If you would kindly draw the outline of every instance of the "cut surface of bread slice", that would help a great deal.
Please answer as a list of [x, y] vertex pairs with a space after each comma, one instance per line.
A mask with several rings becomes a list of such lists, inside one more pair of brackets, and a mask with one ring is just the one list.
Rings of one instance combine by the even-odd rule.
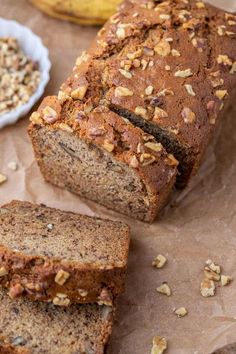
[[4, 287], [8, 288], [10, 297], [26, 296], [33, 300], [53, 301], [54, 305], [67, 306], [73, 303], [81, 303], [96, 302], [103, 304], [111, 305], [113, 301], [124, 289], [130, 238], [129, 227], [123, 223], [80, 215], [26, 202], [14, 201], [0, 208], [0, 284]]
[[[81, 111], [82, 107], [72, 103], [68, 106], [63, 106], [56, 97], [47, 97], [42, 103], [37, 114], [32, 116], [32, 123], [29, 129], [29, 134], [32, 141], [37, 161], [45, 180], [87, 198], [98, 202], [107, 207], [144, 221], [153, 221], [159, 211], [167, 201], [175, 181], [177, 161], [151, 136], [145, 133], [140, 129], [135, 127], [126, 120], [103, 106], [97, 108], [86, 114]], [[52, 123], [47, 123], [44, 119], [48, 111], [55, 112], [57, 119]]]
[[94, 304], [73, 305], [67, 308], [58, 308], [49, 303], [33, 302], [24, 298], [16, 300], [11, 300], [4, 290], [0, 290], [0, 353], [3, 354], [102, 354], [110, 336], [112, 328], [114, 309], [106, 305], [101, 306]]

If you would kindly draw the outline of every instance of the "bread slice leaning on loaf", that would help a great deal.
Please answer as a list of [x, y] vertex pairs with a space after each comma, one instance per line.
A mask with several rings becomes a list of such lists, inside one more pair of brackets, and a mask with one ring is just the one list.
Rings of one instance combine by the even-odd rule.
[[64, 105], [57, 97], [53, 96], [44, 99], [37, 112], [32, 115], [29, 131], [37, 161], [45, 180], [70, 191], [99, 203], [107, 207], [138, 219], [150, 222], [154, 220], [158, 212], [166, 203], [174, 184], [177, 171], [177, 162], [152, 136], [145, 133], [140, 129], [133, 126], [130, 122], [102, 106], [86, 111], [86, 106], [77, 101], [70, 101]]
[[112, 305], [116, 297], [124, 291], [125, 280], [130, 239], [130, 231], [128, 226], [120, 222], [99, 219], [46, 207], [42, 205], [36, 205], [28, 202], [14, 201], [0, 208], [0, 285], [8, 289], [10, 297], [14, 298], [23, 296], [33, 300], [47, 301], [60, 306], [68, 306], [73, 303], [92, 303], [96, 302], [100, 304]]
[[105, 305], [101, 306], [95, 304], [73, 305], [64, 309], [56, 307], [49, 303], [36, 302], [32, 302], [24, 298], [16, 300], [11, 300], [5, 290], [0, 290], [0, 354], [88, 354], [104, 354], [106, 345], [111, 334], [114, 314], [114, 308]]

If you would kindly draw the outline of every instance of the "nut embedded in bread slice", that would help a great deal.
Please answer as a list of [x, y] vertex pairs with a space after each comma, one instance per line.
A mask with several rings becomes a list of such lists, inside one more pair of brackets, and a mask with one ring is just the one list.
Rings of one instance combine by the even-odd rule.
[[124, 289], [130, 238], [130, 231], [128, 226], [120, 222], [100, 219], [54, 209], [41, 205], [32, 204], [28, 202], [14, 201], [0, 208], [0, 285], [7, 288], [11, 298], [25, 296], [33, 300], [51, 301], [54, 305], [67, 306], [73, 303], [91, 303], [96, 302], [100, 304], [112, 305], [113, 301]]

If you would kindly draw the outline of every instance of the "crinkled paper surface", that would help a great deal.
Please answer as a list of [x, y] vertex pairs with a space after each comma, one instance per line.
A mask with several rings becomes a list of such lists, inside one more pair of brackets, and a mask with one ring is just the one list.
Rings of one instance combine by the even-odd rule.
[[[0, 131], [0, 172], [8, 176], [8, 181], [0, 187], [0, 203], [2, 204], [14, 199], [26, 200], [87, 214], [120, 219], [130, 224], [132, 228], [132, 241], [128, 273], [126, 294], [120, 299], [118, 314], [108, 351], [109, 354], [150, 354], [152, 337], [156, 335], [166, 336], [169, 344], [168, 354], [209, 354], [217, 348], [228, 343], [236, 342], [236, 105], [225, 118], [219, 138], [209, 154], [206, 162], [190, 188], [175, 196], [154, 225], [148, 225], [126, 218], [50, 185], [43, 181], [33, 157], [32, 149], [27, 134], [27, 117], [14, 126], [8, 127]], [[44, 43], [49, 49], [53, 66], [50, 83], [45, 94], [55, 94], [59, 86], [69, 73], [77, 56], [86, 48], [97, 32], [97, 28], [83, 27], [52, 19], [42, 14], [25, 0], [0, 0], [0, 17], [14, 19], [28, 26], [43, 38]], [[216, 297], [205, 299], [200, 294], [199, 289], [203, 274], [202, 270], [205, 262], [209, 257], [223, 266], [223, 273], [234, 276], [235, 280], [230, 286], [224, 288], [218, 287]], [[165, 254], [169, 261], [165, 268], [158, 270], [152, 268], [151, 263], [158, 253]], [[174, 294], [168, 298], [157, 293], [155, 289], [162, 281], [168, 281]], [[236, 0], [212, 0], [212, 2], [236, 11]], [[173, 314], [173, 308], [183, 306], [190, 312], [185, 318], [179, 319]], [[6, 167], [10, 161], [16, 161], [19, 167], [15, 173]]]

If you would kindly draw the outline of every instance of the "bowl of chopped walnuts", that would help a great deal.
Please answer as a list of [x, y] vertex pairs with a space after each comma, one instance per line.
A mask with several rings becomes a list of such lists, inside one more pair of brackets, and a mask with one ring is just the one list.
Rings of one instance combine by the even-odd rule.
[[15, 21], [7, 20], [0, 18], [0, 129], [6, 125], [13, 124], [19, 119], [27, 114], [42, 95], [49, 80], [49, 74], [51, 65], [47, 48], [43, 45], [42, 40], [29, 29]]

